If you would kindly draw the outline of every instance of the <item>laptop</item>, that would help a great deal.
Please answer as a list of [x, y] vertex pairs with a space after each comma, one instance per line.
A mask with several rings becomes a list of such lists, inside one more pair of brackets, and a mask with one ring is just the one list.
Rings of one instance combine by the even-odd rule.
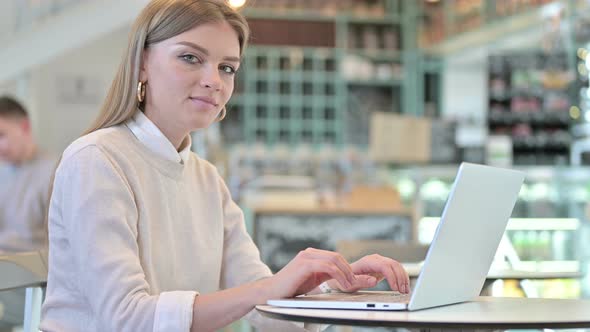
[[440, 222], [426, 256], [423, 266], [411, 295], [396, 292], [362, 291], [351, 293], [329, 293], [313, 295], [303, 295], [293, 298], [268, 300], [267, 304], [280, 307], [303, 308], [334, 309], [391, 310], [416, 310], [469, 301], [479, 295], [515, 204], [525, 176], [524, 172], [468, 163], [461, 163], [442, 214]]

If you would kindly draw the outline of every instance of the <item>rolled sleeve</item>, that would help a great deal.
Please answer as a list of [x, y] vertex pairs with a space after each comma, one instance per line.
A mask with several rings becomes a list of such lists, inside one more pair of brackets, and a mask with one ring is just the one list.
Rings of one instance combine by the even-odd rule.
[[192, 291], [173, 291], [171, 292], [165, 292], [161, 293], [157, 302], [154, 320], [154, 326], [153, 331], [156, 332], [179, 331], [190, 331], [193, 315], [193, 306], [195, 298], [199, 293]]

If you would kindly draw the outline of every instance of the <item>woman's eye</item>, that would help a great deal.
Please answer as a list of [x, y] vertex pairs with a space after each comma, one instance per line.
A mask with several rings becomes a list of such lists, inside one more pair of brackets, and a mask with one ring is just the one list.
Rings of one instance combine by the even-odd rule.
[[185, 61], [189, 63], [196, 63], [200, 62], [198, 58], [196, 56], [189, 54], [185, 54], [187, 55], [182, 55], [181, 58]]
[[224, 65], [219, 68], [225, 73], [230, 74], [235, 74], [236, 72], [236, 71], [232, 66]]

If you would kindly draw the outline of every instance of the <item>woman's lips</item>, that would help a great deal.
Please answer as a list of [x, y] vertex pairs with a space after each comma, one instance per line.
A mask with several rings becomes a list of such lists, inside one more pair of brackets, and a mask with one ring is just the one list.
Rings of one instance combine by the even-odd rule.
[[215, 101], [215, 100], [209, 97], [191, 97], [191, 100], [196, 101], [202, 102], [203, 103], [208, 104], [214, 107], [217, 107], [218, 105]]

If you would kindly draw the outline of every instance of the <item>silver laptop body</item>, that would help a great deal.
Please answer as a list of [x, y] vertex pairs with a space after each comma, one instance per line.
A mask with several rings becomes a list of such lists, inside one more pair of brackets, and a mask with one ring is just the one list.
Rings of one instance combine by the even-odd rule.
[[402, 295], [396, 292], [380, 292], [362, 291], [354, 293], [332, 293], [313, 295], [305, 295], [288, 299], [269, 300], [266, 304], [283, 307], [330, 309], [395, 310], [415, 310], [468, 301], [478, 296], [480, 292], [516, 201], [525, 176], [523, 172], [468, 163], [461, 163], [433, 240], [429, 248], [423, 267], [411, 295]]

